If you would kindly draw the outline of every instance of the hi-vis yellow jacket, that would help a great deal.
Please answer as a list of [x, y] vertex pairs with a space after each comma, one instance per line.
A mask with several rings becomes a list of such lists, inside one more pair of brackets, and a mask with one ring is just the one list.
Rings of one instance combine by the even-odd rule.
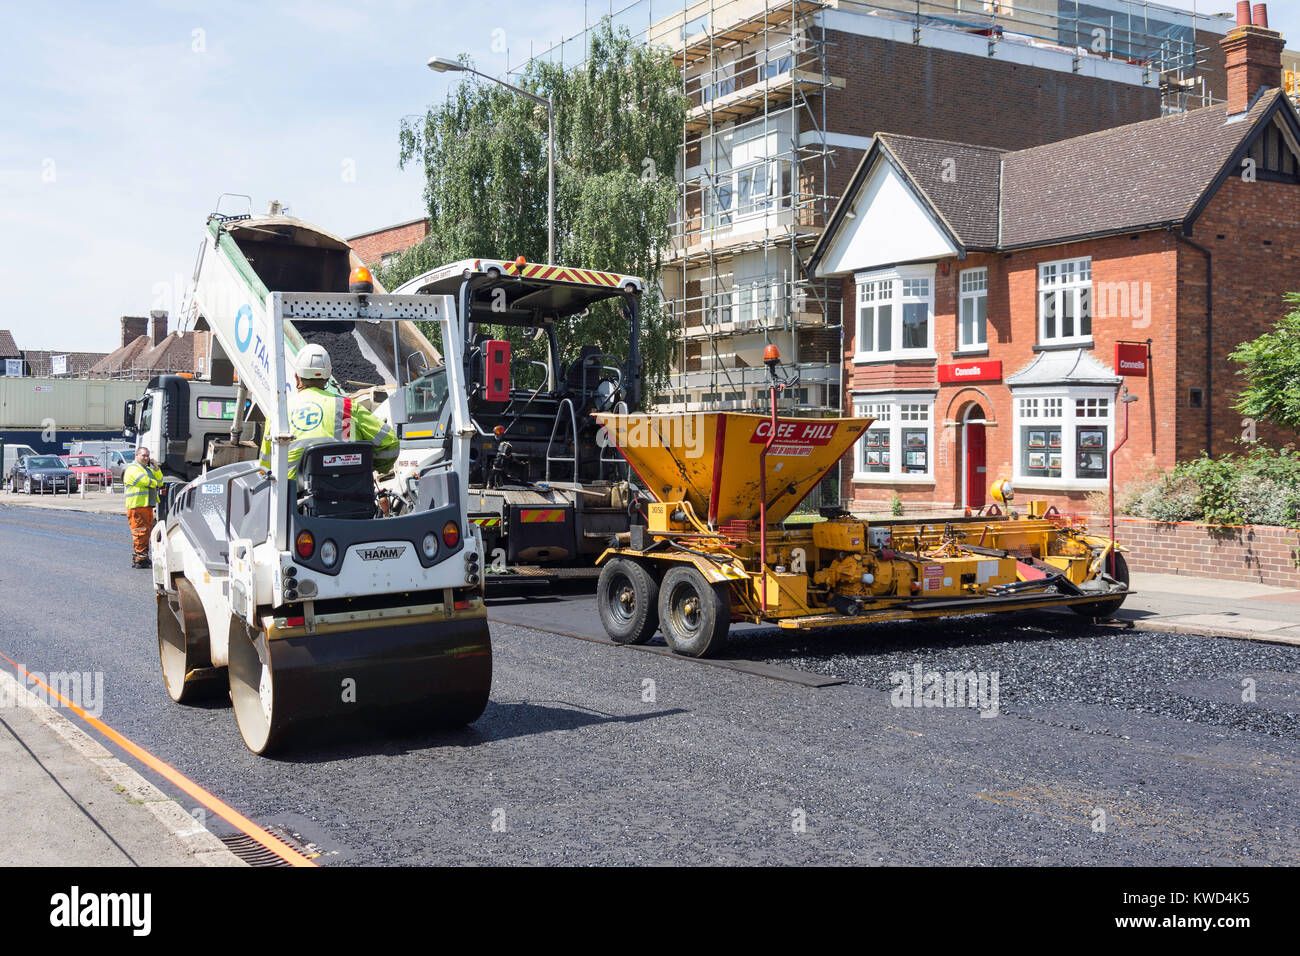
[[[368, 442], [373, 445], [374, 466], [379, 473], [386, 472], [398, 456], [399, 440], [391, 426], [367, 409], [353, 404], [351, 399], [335, 395], [322, 389], [309, 387], [292, 394], [289, 405], [289, 423], [296, 439], [324, 437], [347, 441]], [[269, 432], [263, 437], [259, 464], [269, 469], [271, 462], [271, 445]], [[296, 477], [296, 466], [301, 457], [302, 448], [291, 446], [288, 455], [290, 478]]]
[[157, 466], [143, 466], [138, 462], [133, 462], [124, 470], [123, 477], [125, 488], [124, 503], [127, 510], [142, 507], [155, 507], [157, 503], [157, 492], [163, 485], [163, 475]]

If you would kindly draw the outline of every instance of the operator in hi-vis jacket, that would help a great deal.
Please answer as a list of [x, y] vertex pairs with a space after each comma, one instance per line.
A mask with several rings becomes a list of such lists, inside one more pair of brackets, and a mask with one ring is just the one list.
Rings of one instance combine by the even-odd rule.
[[132, 568], [148, 568], [152, 565], [148, 553], [149, 539], [154, 522], [154, 511], [158, 498], [158, 491], [163, 487], [163, 476], [161, 470], [150, 461], [150, 452], [143, 445], [136, 450], [135, 461], [124, 470], [123, 479], [125, 490], [125, 507], [133, 538], [133, 555]]
[[[368, 409], [354, 405], [351, 399], [333, 394], [324, 390], [332, 371], [332, 363], [328, 352], [320, 345], [308, 344], [295, 357], [295, 379], [297, 391], [291, 395], [287, 417], [295, 439], [326, 437], [347, 441], [368, 442], [374, 446], [373, 459], [375, 470], [381, 475], [390, 469], [399, 454], [399, 439], [393, 428]], [[297, 465], [302, 453], [301, 447], [290, 446], [288, 453], [289, 477], [296, 478]], [[261, 445], [260, 464], [269, 470], [271, 463], [271, 446], [268, 430]]]

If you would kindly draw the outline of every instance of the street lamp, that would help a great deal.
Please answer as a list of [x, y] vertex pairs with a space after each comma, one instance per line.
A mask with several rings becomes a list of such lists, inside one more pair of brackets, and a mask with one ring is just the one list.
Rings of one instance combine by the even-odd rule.
[[555, 263], [554, 250], [554, 160], [555, 154], [553, 108], [553, 96], [543, 97], [505, 82], [467, 66], [459, 61], [435, 56], [427, 60], [427, 66], [432, 70], [439, 73], [454, 72], [468, 72], [496, 83], [535, 102], [546, 106], [548, 122], [548, 187], [547, 210], [547, 264]]

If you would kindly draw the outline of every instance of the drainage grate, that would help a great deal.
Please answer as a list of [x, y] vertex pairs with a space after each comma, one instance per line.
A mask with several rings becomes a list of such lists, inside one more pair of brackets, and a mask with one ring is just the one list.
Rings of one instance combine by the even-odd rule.
[[[265, 847], [251, 836], [241, 833], [219, 838], [235, 856], [254, 867], [288, 867], [290, 863]], [[307, 859], [313, 859], [320, 856], [322, 852], [313, 844], [305, 843], [296, 835], [281, 827], [272, 825], [263, 828], [269, 833], [286, 844], [291, 849]]]

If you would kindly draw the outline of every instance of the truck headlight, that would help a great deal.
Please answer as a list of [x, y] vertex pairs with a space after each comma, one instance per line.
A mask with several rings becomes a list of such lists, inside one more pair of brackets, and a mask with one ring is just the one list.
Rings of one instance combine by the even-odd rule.
[[337, 545], [331, 540], [327, 540], [321, 545], [320, 552], [320, 558], [327, 567], [332, 567], [335, 563], [338, 557], [338, 552]]
[[422, 550], [426, 558], [432, 560], [436, 555], [438, 551], [438, 543], [436, 535], [431, 532], [425, 535], [422, 540]]

